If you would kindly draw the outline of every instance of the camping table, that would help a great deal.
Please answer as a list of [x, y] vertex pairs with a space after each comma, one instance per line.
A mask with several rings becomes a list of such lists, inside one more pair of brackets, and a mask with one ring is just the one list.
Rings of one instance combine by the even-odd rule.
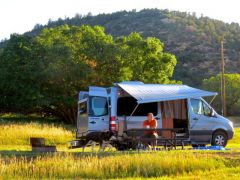
[[[137, 141], [137, 143], [153, 141], [156, 140], [158, 145], [160, 142], [162, 146], [163, 143], [165, 149], [166, 149], [168, 145], [169, 145], [175, 149], [176, 149], [177, 143], [178, 142], [180, 142], [183, 150], [184, 148], [184, 140], [185, 142], [188, 138], [181, 137], [177, 137], [176, 135], [178, 131], [184, 130], [184, 128], [167, 128], [149, 129], [143, 128], [139, 129], [135, 129], [129, 129], [125, 131], [131, 138], [132, 141]], [[157, 132], [159, 136], [158, 137], [157, 139], [153, 138], [145, 138], [144, 136], [144, 132], [150, 131], [154, 131], [153, 130]], [[162, 132], [171, 132], [171, 138], [162, 137]], [[139, 135], [140, 134], [142, 135]]]

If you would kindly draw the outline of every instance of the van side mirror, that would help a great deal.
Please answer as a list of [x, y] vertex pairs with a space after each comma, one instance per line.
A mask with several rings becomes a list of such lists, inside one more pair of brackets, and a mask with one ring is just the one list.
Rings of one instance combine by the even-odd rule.
[[215, 113], [212, 107], [210, 110], [210, 116], [213, 117], [215, 116]]

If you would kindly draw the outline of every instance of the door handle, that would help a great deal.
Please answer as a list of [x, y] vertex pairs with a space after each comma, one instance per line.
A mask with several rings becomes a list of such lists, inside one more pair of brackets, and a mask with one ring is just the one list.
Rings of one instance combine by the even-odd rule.
[[193, 117], [193, 120], [197, 120], [199, 119], [195, 117], [194, 119]]
[[88, 123], [94, 124], [97, 122], [94, 121], [92, 121]]

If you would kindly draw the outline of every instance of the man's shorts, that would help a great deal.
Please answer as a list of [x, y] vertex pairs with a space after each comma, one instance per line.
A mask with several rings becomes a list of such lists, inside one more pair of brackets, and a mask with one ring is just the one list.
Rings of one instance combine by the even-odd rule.
[[149, 145], [151, 145], [153, 142], [155, 144], [158, 137], [158, 134], [156, 133], [153, 133], [149, 134], [144, 134], [143, 138], [152, 138], [152, 140], [148, 140], [147, 142], [143, 142]]

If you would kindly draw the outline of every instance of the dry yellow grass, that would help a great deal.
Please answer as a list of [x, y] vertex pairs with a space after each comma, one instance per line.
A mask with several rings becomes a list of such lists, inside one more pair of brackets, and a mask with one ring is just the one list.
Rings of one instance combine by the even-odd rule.
[[48, 178], [52, 179], [54, 178], [58, 179], [67, 178], [89, 178], [93, 179], [98, 178], [102, 179], [111, 178], [147, 177], [157, 177], [168, 176], [168, 177], [180, 175], [182, 176], [187, 175], [191, 175], [191, 173], [199, 174], [227, 168], [223, 158], [207, 154], [195, 154], [191, 152], [174, 151], [170, 152], [162, 151], [164, 152], [146, 153], [142, 153], [138, 154], [134, 153], [129, 154], [127, 153], [117, 153], [113, 155], [106, 154], [90, 155], [83, 155], [68, 153], [60, 153], [52, 155], [51, 154], [39, 156], [35, 158], [21, 157], [18, 158], [14, 157], [0, 157], [0, 176], [6, 178], [14, 178], [19, 177], [24, 179], [35, 178]]
[[29, 145], [29, 138], [32, 137], [41, 137], [46, 138], [47, 144], [64, 145], [66, 145], [66, 142], [71, 140], [74, 139], [75, 134], [74, 133], [73, 129], [69, 130], [69, 129], [64, 128], [64, 126], [60, 124], [59, 125], [52, 123], [30, 122], [10, 122], [6, 120], [4, 122], [3, 119], [0, 123], [0, 145], [18, 145], [22, 146], [25, 145]]

